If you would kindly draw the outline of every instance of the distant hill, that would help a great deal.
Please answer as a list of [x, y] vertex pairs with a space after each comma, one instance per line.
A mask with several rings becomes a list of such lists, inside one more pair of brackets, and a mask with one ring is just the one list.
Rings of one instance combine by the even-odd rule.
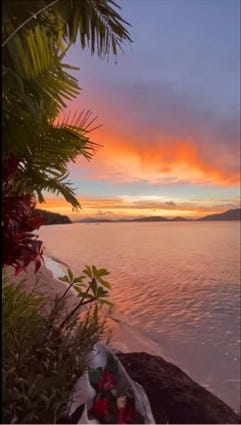
[[159, 216], [149, 216], [151, 217], [146, 217], [134, 219], [131, 221], [138, 222], [148, 222], [152, 221], [156, 222], [163, 221], [171, 221], [168, 218]]
[[188, 219], [183, 217], [176, 217], [169, 220], [172, 221], [192, 221], [192, 219]]
[[171, 221], [167, 218], [163, 217], [150, 216], [152, 217], [147, 217], [132, 219], [117, 219], [113, 220], [104, 218], [86, 218], [80, 219], [75, 221], [75, 223], [107, 223], [126, 222], [137, 222], [156, 221]]
[[85, 218], [77, 220], [76, 220], [73, 222], [78, 223], [101, 223], [112, 222], [112, 220], [103, 218], [104, 219], [100, 218], [102, 219], [94, 218]]
[[38, 215], [37, 214], [44, 218], [44, 225], [63, 224], [68, 224], [72, 223], [69, 217], [56, 213], [51, 212], [44, 210], [39, 209], [35, 209], [34, 211], [34, 215]]
[[130, 223], [135, 222], [177, 222], [196, 221], [229, 220], [241, 220], [241, 209], [233, 209], [223, 212], [223, 213], [207, 215], [207, 216], [196, 219], [186, 218], [177, 216], [173, 218], [168, 218], [160, 216], [151, 216], [138, 218], [126, 219], [113, 219], [115, 220], [104, 218], [86, 218], [80, 219], [75, 221], [75, 223], [79, 222], [80, 223], [109, 223], [126, 222]]
[[151, 217], [147, 217], [135, 219], [134, 219], [130, 221], [149, 222], [163, 222], [171, 221], [169, 222], [176, 221], [192, 221], [192, 220], [187, 218], [181, 217], [168, 218], [159, 216], [149, 216]]
[[241, 209], [231, 209], [222, 213], [216, 214], [207, 215], [207, 216], [197, 219], [199, 220], [205, 221], [224, 220], [240, 220], [241, 218]]

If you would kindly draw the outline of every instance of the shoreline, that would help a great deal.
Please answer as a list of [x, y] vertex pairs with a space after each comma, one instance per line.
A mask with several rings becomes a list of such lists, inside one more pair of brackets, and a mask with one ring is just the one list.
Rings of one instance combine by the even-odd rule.
[[[27, 291], [32, 291], [38, 295], [42, 295], [47, 297], [47, 308], [50, 307], [55, 297], [62, 295], [68, 286], [68, 284], [58, 279], [58, 277], [66, 274], [68, 266], [67, 264], [53, 256], [45, 249], [44, 260], [44, 264], [35, 275], [34, 270], [34, 265], [30, 264], [27, 268], [27, 274], [23, 270], [16, 276], [14, 276], [14, 272], [12, 268], [7, 268], [7, 276], [9, 276], [12, 281], [18, 283], [24, 280], [24, 286]], [[113, 314], [113, 317], [110, 316], [107, 321], [106, 330], [107, 334], [111, 335], [108, 343], [111, 348], [116, 351], [120, 351], [124, 353], [137, 352], [146, 352], [153, 355], [163, 356], [164, 354], [159, 346], [153, 341], [144, 335], [137, 329], [128, 325], [117, 314]], [[78, 297], [76, 291], [71, 287], [66, 298], [66, 310], [71, 311], [78, 303]], [[171, 361], [173, 359], [167, 359]]]
[[[107, 322], [109, 322], [107, 327], [109, 332], [111, 332], [111, 340], [109, 345], [115, 350], [125, 352], [140, 352], [144, 351], [154, 355], [163, 355], [162, 351], [158, 345], [153, 341], [141, 334], [138, 330], [133, 327], [129, 326], [120, 319], [121, 318], [114, 316], [116, 317], [109, 317]], [[67, 270], [68, 265], [64, 262], [53, 256], [48, 253], [44, 256], [45, 262], [45, 267], [53, 273], [53, 279], [57, 279], [57, 277], [61, 274], [60, 271], [64, 274], [63, 265]], [[72, 290], [75, 297], [77, 296], [75, 290]], [[66, 286], [65, 282], [57, 281], [62, 283]]]
[[[172, 365], [183, 373], [183, 371], [177, 367], [175, 361], [167, 356], [156, 343], [144, 336], [136, 329], [130, 326], [117, 318], [109, 317], [108, 320], [107, 332], [111, 331], [111, 340], [107, 343], [113, 351], [122, 356], [135, 355], [139, 356], [148, 355], [158, 357], [164, 360], [167, 364]], [[67, 284], [57, 279], [57, 275], [61, 269], [64, 275], [63, 267], [68, 268], [67, 264], [53, 256], [45, 256], [46, 263], [45, 266], [46, 271], [50, 272], [52, 276], [52, 283], [56, 282], [64, 284], [61, 286], [65, 289]], [[188, 375], [192, 382], [199, 386], [213, 397], [213, 396], [223, 403], [236, 414], [239, 415], [238, 408], [236, 409], [226, 404], [223, 400], [218, 398], [215, 393], [211, 392], [204, 386], [197, 383]], [[72, 290], [73, 301], [77, 299], [75, 290]], [[129, 372], [131, 376], [131, 370]], [[143, 382], [142, 384], [144, 388]]]
[[[68, 284], [57, 279], [57, 277], [64, 274], [63, 266], [66, 267], [65, 263], [44, 255], [45, 263], [35, 275], [32, 263], [27, 268], [28, 273], [21, 272], [15, 278], [13, 270], [7, 269], [7, 274], [11, 279], [17, 283], [21, 282], [24, 278], [24, 285], [26, 289], [32, 291], [37, 294], [47, 296], [47, 298], [51, 303], [53, 301], [55, 296], [57, 295], [61, 296], [66, 289]], [[111, 332], [111, 339], [108, 345], [116, 352], [127, 356], [136, 355], [142, 356], [146, 353], [156, 357], [164, 358], [167, 363], [175, 366], [175, 362], [167, 357], [162, 351], [160, 347], [152, 341], [145, 337], [134, 328], [115, 318], [110, 318], [109, 325], [106, 330]], [[78, 298], [74, 289], [70, 290], [66, 305], [67, 309], [72, 309], [78, 302]], [[238, 410], [226, 404], [229, 407], [238, 414]], [[34, 281], [38, 279], [38, 285], [34, 286]], [[204, 386], [202, 386], [203, 390], [207, 391]], [[216, 395], [212, 391], [211, 395]], [[219, 399], [222, 403], [224, 402], [220, 399]]]

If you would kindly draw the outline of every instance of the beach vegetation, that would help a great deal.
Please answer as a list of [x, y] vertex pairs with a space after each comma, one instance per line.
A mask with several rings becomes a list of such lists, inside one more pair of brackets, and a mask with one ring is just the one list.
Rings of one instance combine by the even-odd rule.
[[[55, 310], [55, 302], [49, 312], [47, 305], [47, 298], [25, 290], [24, 285], [24, 279], [17, 284], [10, 281], [3, 275], [2, 297], [3, 301], [2, 307], [3, 351], [2, 375], [3, 383], [3, 423], [57, 423], [67, 417], [70, 397], [76, 383], [87, 367], [87, 354], [98, 340], [104, 335], [105, 321], [105, 315], [101, 320], [99, 315], [94, 313], [94, 306], [84, 310], [80, 316], [73, 317], [60, 327], [59, 322], [59, 311]], [[63, 308], [66, 301], [66, 294], [60, 301]]]
[[[63, 196], [72, 206], [75, 211], [81, 206], [69, 179], [68, 164], [81, 154], [86, 160], [91, 160], [99, 144], [90, 139], [90, 133], [97, 127], [96, 118], [90, 110], [86, 110], [64, 113], [67, 107], [81, 92], [77, 78], [72, 74], [79, 69], [65, 62], [66, 53], [73, 44], [78, 43], [80, 49], [90, 49], [91, 54], [96, 54], [100, 59], [108, 58], [111, 54], [115, 59], [123, 43], [131, 41], [127, 28], [129, 24], [118, 13], [119, 6], [111, 0], [3, 0], [2, 37], [2, 79], [3, 143], [2, 148], [3, 162], [13, 166], [12, 187], [6, 184], [4, 194], [4, 205], [7, 219], [2, 221], [2, 230], [5, 246], [9, 242], [7, 255], [3, 259], [3, 264], [13, 264], [17, 272], [31, 261], [35, 261], [37, 271], [41, 262], [41, 244], [31, 232], [40, 226], [40, 218], [30, 218], [35, 204], [33, 197], [40, 203], [45, 201], [45, 193]], [[15, 223], [14, 232], [11, 224], [13, 207], [20, 204], [24, 212], [24, 220], [28, 222], [28, 235], [23, 237], [23, 226], [14, 217]], [[13, 233], [19, 244], [15, 248], [12, 242]]]
[[[66, 283], [66, 288], [62, 295], [55, 298], [54, 302], [55, 304], [49, 316], [49, 320], [51, 321], [57, 317], [59, 312], [63, 311], [66, 298], [68, 295], [72, 287], [76, 292], [76, 298], [78, 301], [74, 307], [68, 312], [60, 324], [60, 327], [63, 328], [67, 326], [70, 321], [75, 320], [81, 309], [85, 306], [91, 303], [94, 307], [93, 315], [98, 316], [99, 308], [105, 307], [109, 314], [114, 306], [107, 298], [109, 297], [109, 289], [111, 289], [111, 284], [102, 278], [110, 273], [105, 269], [98, 269], [94, 266], [90, 266], [86, 265], [81, 275], [75, 276], [69, 268], [66, 275], [58, 277], [59, 280]], [[108, 288], [108, 290], [103, 288], [103, 287]]]
[[[66, 107], [80, 94], [81, 89], [73, 73], [78, 69], [65, 62], [65, 54], [74, 43], [78, 43], [81, 49], [89, 48], [92, 55], [96, 54], [102, 59], [112, 55], [115, 59], [122, 43], [132, 41], [126, 28], [128, 24], [119, 16], [117, 4], [111, 0], [4, 0], [2, 26], [2, 95], [3, 129], [2, 161], [4, 174], [3, 183], [3, 205], [2, 238], [3, 251], [2, 266], [14, 266], [16, 273], [22, 269], [26, 270], [29, 263], [34, 262], [36, 272], [42, 263], [43, 244], [33, 232], [44, 222], [41, 217], [33, 213], [37, 200], [40, 204], [45, 201], [45, 193], [60, 194], [76, 209], [81, 207], [69, 177], [68, 166], [80, 154], [87, 160], [91, 160], [99, 144], [90, 139], [90, 134], [97, 126], [95, 117], [89, 109], [65, 114]], [[10, 281], [3, 272], [2, 296], [3, 348], [3, 423], [58, 423], [68, 412], [69, 398], [76, 382], [87, 367], [87, 354], [104, 333], [104, 319], [100, 319], [100, 310], [104, 306], [111, 307], [108, 297], [110, 287], [106, 279], [108, 272], [104, 269], [98, 269], [93, 266], [86, 266], [78, 277], [70, 271], [61, 279], [68, 284], [65, 294], [52, 300], [25, 289], [24, 280], [18, 283]], [[65, 307], [68, 292], [72, 287], [76, 290], [78, 303], [69, 313]], [[48, 310], [49, 301], [53, 301], [52, 308]]]
[[39, 241], [37, 237], [32, 231], [39, 228], [43, 222], [42, 217], [38, 214], [32, 215], [36, 202], [35, 198], [28, 193], [24, 193], [22, 184], [19, 188], [18, 182], [19, 172], [17, 168], [19, 161], [15, 158], [7, 158], [2, 163], [2, 250], [2, 263], [5, 265], [10, 265], [14, 267], [16, 275], [21, 270], [26, 268], [30, 262], [35, 262], [35, 271], [38, 270], [43, 262], [43, 246], [42, 241]]
[[3, 55], [2, 74], [3, 135], [4, 139], [3, 150], [3, 158], [15, 157], [19, 159], [18, 167], [25, 182], [26, 188], [30, 193], [36, 195], [40, 203], [44, 201], [44, 191], [62, 195], [75, 208], [81, 207], [68, 178], [68, 164], [79, 155], [84, 156], [87, 160], [91, 159], [98, 145], [90, 140], [90, 133], [96, 127], [95, 118], [90, 110], [64, 114], [65, 107], [80, 94], [81, 89], [72, 72], [78, 69], [64, 62], [66, 53], [74, 43], [78, 43], [81, 49], [89, 48], [92, 54], [96, 54], [101, 58], [107, 58], [112, 54], [115, 58], [123, 42], [131, 42], [130, 37], [126, 28], [127, 24], [117, 12], [118, 6], [111, 0], [80, 0], [76, 1], [57, 0], [53, 1], [47, 0], [3, 0], [3, 10], [2, 31], [3, 35], [2, 50]]

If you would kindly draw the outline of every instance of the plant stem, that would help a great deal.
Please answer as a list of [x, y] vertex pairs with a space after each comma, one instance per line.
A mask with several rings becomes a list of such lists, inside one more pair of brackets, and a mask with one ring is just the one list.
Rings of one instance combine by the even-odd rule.
[[[60, 328], [62, 328], [82, 305], [86, 304], [95, 300], [96, 298], [94, 297], [90, 299], [89, 300], [84, 302], [82, 298], [81, 300], [77, 305], [66, 317], [60, 325]], [[89, 285], [85, 293], [86, 294], [88, 293], [91, 287], [93, 280], [92, 280]]]
[[49, 319], [51, 322], [54, 315], [55, 314], [56, 314], [61, 306], [61, 302], [67, 293], [74, 284], [74, 282], [71, 282], [59, 299], [56, 301], [56, 305], [55, 306], [51, 312], [49, 316]]
[[84, 302], [81, 304], [82, 306], [94, 301], [98, 299], [95, 297], [94, 297], [90, 299], [89, 300]]
[[59, 301], [62, 300], [70, 289], [72, 286], [73, 288], [74, 282], [75, 281], [71, 282], [62, 295], [59, 300]]

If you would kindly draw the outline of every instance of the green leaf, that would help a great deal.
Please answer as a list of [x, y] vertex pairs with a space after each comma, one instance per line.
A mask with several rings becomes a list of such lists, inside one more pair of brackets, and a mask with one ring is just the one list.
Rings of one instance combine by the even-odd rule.
[[74, 275], [73, 274], [71, 270], [69, 268], [68, 271], [68, 275], [71, 283], [72, 282], [73, 282]]
[[85, 276], [78, 276], [80, 277], [76, 277], [73, 282], [76, 283], [84, 281], [82, 280], [85, 279]]
[[86, 265], [82, 272], [88, 276], [88, 277], [92, 278], [93, 276], [91, 269], [88, 265]]
[[106, 276], [110, 274], [106, 269], [103, 268], [98, 270], [98, 275], [99, 277], [104, 276]]
[[104, 290], [102, 287], [98, 287], [96, 294], [97, 298], [108, 296], [108, 291]]
[[98, 277], [98, 272], [97, 268], [93, 265], [92, 266], [93, 276], [96, 277]]
[[58, 279], [64, 282], [66, 282], [70, 283], [69, 280], [68, 276], [66, 275], [62, 277], [58, 277]]
[[81, 297], [82, 295], [82, 288], [79, 286], [75, 286], [74, 284], [74, 288], [79, 295], [77, 296]]
[[111, 289], [111, 287], [110, 283], [100, 278], [97, 280], [105, 287], [109, 289]]
[[115, 305], [111, 302], [105, 299], [101, 299], [97, 301], [100, 302], [98, 303], [105, 305], [107, 305], [109, 308], [113, 308], [114, 306]]
[[83, 291], [83, 289], [86, 290], [86, 286], [83, 282], [82, 284], [80, 283], [76, 284], [73, 285], [74, 289], [78, 290], [79, 292], [79, 290]]
[[90, 285], [91, 288], [94, 295], [95, 297], [97, 293], [97, 284], [95, 279], [93, 279]]

